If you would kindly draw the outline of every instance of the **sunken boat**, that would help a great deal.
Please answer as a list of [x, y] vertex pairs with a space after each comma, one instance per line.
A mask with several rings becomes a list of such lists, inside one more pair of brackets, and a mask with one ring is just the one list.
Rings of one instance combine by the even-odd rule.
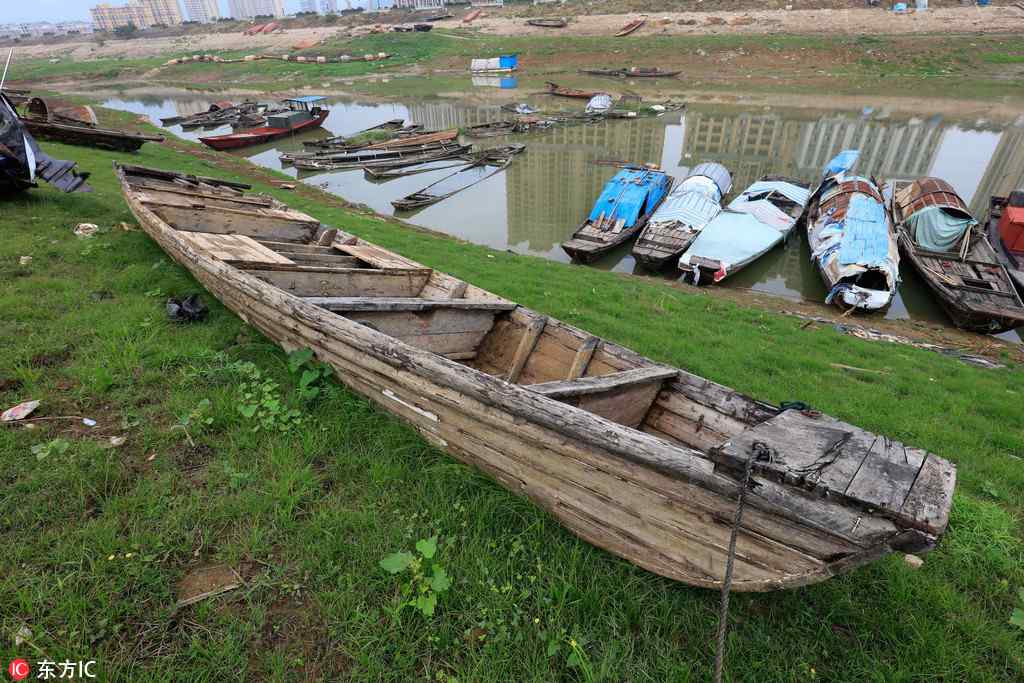
[[121, 152], [136, 152], [147, 142], [162, 143], [166, 139], [162, 136], [142, 134], [98, 127], [95, 115], [90, 107], [80, 107], [69, 111], [52, 108], [46, 100], [36, 97], [27, 103], [22, 122], [27, 130], [37, 139], [53, 141], [73, 145], [77, 145]]
[[981, 333], [999, 333], [1024, 325], [1024, 306], [1012, 280], [978, 221], [973, 217], [966, 204], [949, 183], [939, 178], [924, 177], [913, 181], [897, 181], [892, 184], [892, 214], [901, 253], [923, 279], [956, 326]]
[[[695, 586], [719, 589], [729, 557], [734, 558], [733, 591], [768, 591], [814, 584], [897, 552], [922, 552], [934, 547], [946, 529], [956, 477], [955, 467], [942, 458], [811, 410], [785, 409], [749, 397], [684, 370], [661, 365], [632, 351], [319, 222], [268, 197], [248, 194], [237, 183], [120, 165], [116, 169], [126, 201], [146, 233], [231, 310], [287, 350], [310, 348], [349, 387], [417, 429], [427, 440], [543, 508], [581, 538], [654, 573]], [[737, 496], [749, 466], [750, 478], [741, 520], [736, 523]], [[735, 527], [735, 551], [728, 548]]]
[[845, 150], [826, 165], [822, 182], [813, 194], [809, 204], [806, 224], [812, 260], [817, 268], [828, 291], [825, 301], [843, 308], [870, 311], [885, 309], [892, 303], [899, 280], [899, 254], [890, 216], [878, 187], [872, 179], [849, 174], [859, 158], [859, 150]]
[[588, 263], [630, 240], [640, 232], [666, 196], [673, 179], [662, 171], [641, 167], [621, 168], [606, 185], [589, 215], [577, 229], [569, 240], [561, 244], [562, 248], [575, 262]]
[[14, 105], [4, 92], [0, 90], [0, 196], [20, 192], [37, 186], [37, 180], [42, 180], [64, 192], [89, 192], [92, 188], [85, 183], [90, 174], [77, 172], [74, 161], [54, 159], [41, 150], [38, 144], [23, 124]]
[[682, 182], [676, 184], [645, 226], [632, 250], [632, 254], [639, 263], [651, 270], [661, 269], [670, 263], [674, 265], [704, 227], [720, 212], [723, 197], [729, 193], [732, 187], [732, 177], [723, 165], [712, 162], [705, 162], [694, 167]]
[[397, 210], [409, 211], [435, 204], [478, 184], [503, 171], [511, 164], [513, 157], [525, 150], [525, 145], [517, 144], [488, 150], [477, 159], [458, 170], [413, 193], [391, 202]]
[[997, 257], [1007, 270], [1008, 274], [1014, 282], [1019, 294], [1024, 298], [1024, 190], [1018, 190], [1011, 193], [1008, 197], [996, 196], [991, 197], [987, 223], [988, 237], [996, 252]]
[[720, 213], [704, 227], [680, 257], [678, 266], [694, 285], [717, 283], [751, 264], [788, 239], [800, 220], [810, 196], [810, 188], [805, 184], [792, 179], [767, 176], [750, 186], [730, 202], [726, 210]]

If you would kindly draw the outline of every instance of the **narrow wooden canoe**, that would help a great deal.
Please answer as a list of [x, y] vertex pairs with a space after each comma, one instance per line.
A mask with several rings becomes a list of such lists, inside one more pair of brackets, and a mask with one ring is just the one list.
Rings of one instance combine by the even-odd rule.
[[138, 151], [145, 142], [161, 143], [166, 139], [162, 136], [146, 135], [117, 130], [100, 128], [92, 126], [42, 121], [27, 118], [22, 120], [26, 129], [37, 139], [49, 140], [74, 145], [87, 146], [102, 149], [124, 152]]
[[563, 28], [567, 26], [568, 22], [565, 18], [558, 18], [556, 19], [527, 19], [526, 24], [531, 26], [545, 28]]
[[336, 170], [373, 167], [395, 168], [462, 156], [470, 152], [473, 146], [448, 143], [442, 143], [422, 147], [376, 150], [366, 150], [343, 157], [296, 159], [292, 161], [295, 168], [302, 170]]
[[[1012, 204], [1008, 197], [991, 196], [987, 225], [989, 241], [995, 249], [997, 257], [1007, 270], [1020, 295], [1024, 298], [1024, 191], [1016, 191], [1010, 195], [1017, 201]], [[1008, 216], [1007, 207], [1014, 209], [1015, 216]]]
[[302, 122], [290, 128], [265, 127], [217, 136], [199, 138], [200, 142], [216, 150], [225, 150], [242, 148], [252, 146], [287, 137], [305, 130], [320, 127], [329, 115], [329, 111], [321, 110], [310, 119]]
[[[127, 203], [147, 233], [226, 306], [286, 349], [308, 348], [333, 367], [341, 381], [416, 428], [429, 441], [542, 507], [578, 536], [655, 573], [696, 586], [719, 588], [727, 559], [741, 473], [749, 461], [753, 479], [736, 539], [734, 591], [767, 591], [813, 584], [895, 552], [921, 552], [932, 548], [946, 529], [955, 481], [955, 467], [941, 458], [812, 411], [782, 410], [680, 369], [662, 366], [636, 353], [338, 230], [329, 229], [271, 199], [247, 196], [232, 185], [134, 167], [116, 168]], [[273, 213], [281, 223], [261, 236], [246, 221], [224, 224], [225, 210], [240, 214]], [[184, 217], [166, 209], [177, 203], [203, 207]]]
[[633, 67], [628, 69], [624, 68], [618, 69], [587, 69], [581, 70], [581, 73], [598, 76], [622, 78], [668, 78], [677, 76], [683, 72], [681, 70], [673, 71], [663, 71], [656, 67], [651, 68], [639, 67]]
[[642, 167], [622, 168], [606, 185], [590, 214], [575, 231], [570, 239], [562, 243], [562, 249], [577, 263], [589, 263], [637, 236], [665, 198], [673, 182], [672, 178], [663, 172]]
[[615, 35], [617, 37], [621, 37], [629, 35], [636, 31], [646, 23], [646, 16], [644, 16], [631, 21], [622, 27]]
[[1024, 325], [1024, 305], [1007, 270], [999, 260], [983, 229], [971, 214], [966, 204], [949, 183], [939, 178], [926, 177], [913, 181], [896, 181], [891, 184], [891, 209], [901, 253], [911, 264], [929, 287], [947, 314], [958, 327], [982, 333], [999, 333]]
[[552, 82], [546, 82], [546, 94], [556, 96], [578, 99], [585, 99], [589, 100], [599, 93], [598, 91], [588, 91], [564, 87]]
[[510, 165], [513, 157], [525, 150], [525, 145], [514, 145], [503, 148], [488, 150], [462, 168], [431, 184], [400, 199], [392, 201], [392, 205], [398, 210], [407, 211], [430, 206], [465, 190], [503, 171]]

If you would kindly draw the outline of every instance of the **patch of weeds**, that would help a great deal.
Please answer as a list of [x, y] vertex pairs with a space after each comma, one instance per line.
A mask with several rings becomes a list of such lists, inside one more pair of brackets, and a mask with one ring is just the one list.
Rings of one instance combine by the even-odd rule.
[[235, 469], [230, 463], [225, 462], [223, 466], [224, 473], [228, 480], [228, 486], [233, 491], [239, 490], [248, 484], [253, 478], [253, 473], [245, 472]]
[[329, 383], [333, 375], [331, 367], [327, 364], [316, 360], [311, 349], [306, 348], [294, 351], [288, 354], [288, 365], [290, 372], [298, 377], [298, 393], [300, 401], [304, 403], [310, 403], [334, 389]]
[[71, 442], [65, 439], [57, 438], [48, 442], [31, 446], [31, 452], [41, 461], [53, 456], [60, 456], [67, 452], [71, 446]]
[[435, 611], [439, 595], [447, 591], [451, 585], [451, 580], [444, 568], [435, 559], [438, 537], [434, 536], [426, 539], [421, 539], [415, 544], [416, 554], [403, 551], [390, 554], [378, 562], [381, 568], [393, 575], [408, 574], [401, 587], [401, 592], [404, 599], [400, 608], [412, 607], [418, 610], [426, 617], [432, 617]]
[[1024, 588], [1020, 588], [1018, 591], [1018, 598], [1020, 606], [1014, 609], [1009, 620], [1009, 624], [1014, 626], [1024, 631]]
[[593, 670], [584, 648], [588, 640], [582, 636], [570, 637], [564, 628], [551, 634], [548, 639], [547, 652], [548, 657], [558, 657], [564, 654], [566, 666], [579, 669], [585, 680], [593, 680]]
[[261, 370], [252, 362], [238, 362], [234, 367], [245, 380], [240, 388], [241, 401], [238, 406], [239, 412], [246, 418], [254, 421], [253, 431], [286, 432], [299, 426], [303, 422], [301, 413], [296, 409], [290, 409], [282, 402], [278, 383], [264, 376]]
[[193, 432], [198, 435], [205, 427], [212, 425], [213, 421], [211, 414], [211, 403], [209, 399], [203, 398], [187, 415], [178, 417], [178, 423], [173, 426], [172, 430], [179, 429], [183, 431], [190, 445], [194, 448], [196, 445], [193, 438]]

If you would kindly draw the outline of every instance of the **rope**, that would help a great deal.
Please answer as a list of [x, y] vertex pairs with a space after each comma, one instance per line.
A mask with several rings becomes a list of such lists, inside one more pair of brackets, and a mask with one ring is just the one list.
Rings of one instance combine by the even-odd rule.
[[763, 444], [755, 443], [750, 456], [745, 463], [743, 479], [739, 489], [736, 509], [731, 532], [725, 575], [722, 586], [715, 662], [714, 679], [715, 683], [722, 683], [730, 595], [738, 533], [750, 480], [753, 462], [761, 455], [759, 451], [766, 448]]

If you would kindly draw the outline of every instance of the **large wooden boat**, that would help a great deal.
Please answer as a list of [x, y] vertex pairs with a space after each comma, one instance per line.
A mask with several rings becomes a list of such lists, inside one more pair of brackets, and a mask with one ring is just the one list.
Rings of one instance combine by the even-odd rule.
[[997, 257], [1007, 270], [1020, 295], [1024, 298], [1024, 191], [1018, 190], [1011, 193], [1009, 197], [991, 196], [987, 225], [988, 237], [996, 252]]
[[825, 301], [843, 308], [870, 311], [885, 309], [893, 302], [899, 280], [899, 253], [890, 216], [881, 193], [872, 179], [848, 174], [859, 159], [859, 150], [845, 150], [826, 165], [822, 182], [813, 194], [808, 208], [806, 225], [812, 260], [816, 266], [828, 291]]
[[304, 96], [284, 101], [292, 108], [287, 111], [268, 116], [266, 126], [223, 135], [199, 138], [201, 143], [218, 150], [231, 150], [261, 144], [292, 135], [305, 130], [321, 126], [329, 114], [329, 110], [317, 104], [326, 98], [315, 96]]
[[472, 146], [455, 143], [439, 143], [420, 147], [405, 147], [390, 149], [366, 150], [343, 156], [306, 159], [302, 158], [291, 160], [294, 167], [301, 170], [338, 170], [358, 168], [377, 167], [396, 168], [400, 166], [410, 166], [428, 162], [464, 156], [472, 150]]
[[703, 228], [680, 257], [678, 267], [694, 285], [718, 283], [753, 263], [790, 237], [803, 213], [810, 196], [810, 191], [807, 185], [796, 180], [772, 176], [767, 176], [749, 186]]
[[1024, 325], [1024, 305], [1006, 269], [999, 260], [983, 229], [971, 214], [966, 204], [949, 183], [939, 178], [925, 177], [912, 181], [895, 181], [891, 186], [891, 208], [900, 251], [930, 288], [943, 308], [958, 327], [982, 333], [998, 333]]
[[123, 165], [116, 169], [127, 204], [147, 233], [224, 304], [285, 349], [310, 348], [345, 384], [413, 426], [434, 444], [544, 508], [577, 536], [655, 573], [696, 586], [719, 588], [729, 553], [740, 482], [749, 463], [752, 475], [735, 547], [734, 591], [767, 591], [813, 584], [895, 552], [921, 552], [932, 548], [946, 529], [955, 481], [955, 467], [939, 457], [809, 410], [780, 409], [680, 369], [662, 366], [627, 349], [337, 230], [266, 197], [245, 195], [236, 184]]
[[37, 139], [49, 140], [74, 145], [79, 145], [122, 152], [137, 152], [145, 142], [161, 143], [166, 139], [162, 136], [139, 134], [90, 126], [50, 122], [28, 118], [23, 120], [26, 129]]
[[561, 244], [562, 248], [575, 262], [588, 263], [634, 238], [643, 228], [665, 198], [674, 180], [662, 171], [639, 167], [627, 167], [621, 169], [606, 185], [589, 215], [580, 225], [569, 240]]
[[679, 258], [703, 229], [721, 210], [721, 201], [732, 189], [732, 178], [727, 169], [719, 163], [705, 162], [694, 167], [683, 181], [676, 184], [645, 226], [632, 250], [633, 257], [646, 268], [657, 271], [671, 262], [674, 266]]

